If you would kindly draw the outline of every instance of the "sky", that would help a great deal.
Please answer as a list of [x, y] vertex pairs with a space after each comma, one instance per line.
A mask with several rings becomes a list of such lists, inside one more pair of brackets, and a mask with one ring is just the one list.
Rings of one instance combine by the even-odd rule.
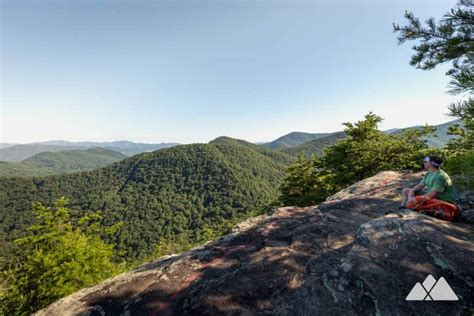
[[411, 11], [423, 21], [432, 16], [438, 18], [454, 6], [455, 1], [440, 0], [424, 1], [407, 0], [263, 1], [130, 1], [113, 0], [43, 1], [0, 0], [0, 142], [25, 143], [50, 140], [91, 141], [125, 140], [154, 143], [167, 142], [191, 143], [206, 142], [223, 135], [255, 142], [269, 141], [291, 132], [330, 132], [343, 130], [342, 122], [357, 122], [371, 111], [385, 118], [380, 129], [399, 128], [422, 124], [438, 124], [453, 120], [447, 114], [447, 105], [457, 99], [446, 93], [448, 63], [427, 72], [409, 65], [413, 42], [399, 46], [391, 23], [405, 24], [403, 16], [405, 10]]

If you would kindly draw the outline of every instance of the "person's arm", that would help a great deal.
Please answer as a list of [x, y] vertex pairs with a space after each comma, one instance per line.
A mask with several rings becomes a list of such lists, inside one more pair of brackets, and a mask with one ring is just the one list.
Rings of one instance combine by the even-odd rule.
[[424, 188], [426, 186], [422, 183], [424, 182], [420, 182], [420, 183], [414, 186], [411, 190], [414, 192], [415, 192]]
[[440, 191], [433, 190], [429, 192], [428, 193], [423, 195], [423, 197], [427, 199], [433, 198], [437, 197], [436, 196], [439, 192]]

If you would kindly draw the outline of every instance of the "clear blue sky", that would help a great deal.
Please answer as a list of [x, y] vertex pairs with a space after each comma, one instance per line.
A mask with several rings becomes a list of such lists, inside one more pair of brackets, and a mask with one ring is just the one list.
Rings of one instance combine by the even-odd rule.
[[409, 66], [412, 42], [398, 47], [391, 22], [404, 22], [403, 13], [407, 8], [424, 20], [430, 16], [439, 17], [454, 5], [455, 1], [189, 1], [12, 1], [1, 0], [1, 142], [29, 142], [55, 139], [78, 140], [126, 140], [148, 142], [205, 142], [222, 135], [254, 141], [267, 141], [293, 131], [324, 132], [341, 130], [345, 121], [358, 121], [370, 110], [384, 117], [383, 129], [428, 123], [436, 125], [453, 119], [445, 115], [448, 103], [456, 99], [445, 93], [448, 79], [444, 74], [446, 67], [426, 72]]

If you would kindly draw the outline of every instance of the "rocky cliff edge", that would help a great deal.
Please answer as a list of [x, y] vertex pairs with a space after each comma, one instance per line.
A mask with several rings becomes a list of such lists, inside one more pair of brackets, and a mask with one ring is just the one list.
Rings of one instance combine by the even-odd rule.
[[[222, 314], [243, 315], [418, 315], [462, 315], [474, 313], [474, 225], [471, 221], [474, 195], [470, 192], [459, 192], [460, 202], [465, 210], [461, 219], [456, 222], [447, 222], [411, 211], [385, 215], [387, 211], [397, 209], [402, 188], [416, 184], [422, 178], [420, 173], [386, 171], [357, 183], [334, 195], [318, 206], [306, 207], [286, 207], [275, 209], [267, 214], [249, 219], [237, 225], [230, 234], [181, 254], [163, 257], [129, 272], [107, 280], [95, 286], [81, 290], [54, 303], [36, 315], [214, 315]], [[422, 283], [429, 274], [437, 280], [443, 277], [456, 295], [457, 301], [406, 301], [406, 297], [417, 282]]]

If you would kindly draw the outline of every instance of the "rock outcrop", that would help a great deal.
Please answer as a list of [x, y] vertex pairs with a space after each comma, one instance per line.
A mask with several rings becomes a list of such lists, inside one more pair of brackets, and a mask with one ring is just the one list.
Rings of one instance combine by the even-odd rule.
[[[267, 214], [252, 218], [236, 226], [231, 234], [178, 255], [165, 257], [61, 299], [36, 314], [43, 315], [211, 315], [217, 314], [248, 315], [403, 315], [461, 315], [474, 313], [474, 239], [473, 224], [466, 221], [447, 222], [410, 211], [385, 215], [388, 210], [396, 210], [399, 203], [398, 198], [403, 187], [413, 185], [419, 181], [421, 174], [405, 172], [381, 172], [375, 176], [360, 182], [332, 196], [325, 202], [317, 206], [301, 208], [297, 207], [278, 208]], [[406, 297], [417, 282], [422, 283], [430, 273], [436, 280], [443, 276], [458, 297], [458, 301], [405, 301]], [[464, 208], [472, 207], [469, 200]]]

